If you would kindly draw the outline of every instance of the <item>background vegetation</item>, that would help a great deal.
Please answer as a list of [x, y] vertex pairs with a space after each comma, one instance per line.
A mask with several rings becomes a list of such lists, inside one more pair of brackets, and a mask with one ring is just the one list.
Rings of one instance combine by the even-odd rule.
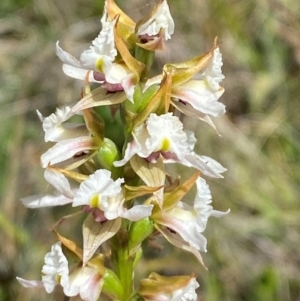
[[[187, 126], [197, 132], [199, 153], [218, 159], [228, 170], [223, 180], [209, 181], [213, 193], [214, 207], [220, 210], [231, 208], [231, 214], [221, 219], [210, 219], [205, 235], [208, 239], [208, 253], [203, 256], [209, 269], [208, 273], [196, 263], [190, 254], [177, 251], [167, 245], [162, 251], [147, 254], [139, 268], [139, 274], [144, 277], [150, 270], [185, 273], [196, 272], [200, 280], [199, 300], [218, 301], [295, 301], [300, 300], [300, 257], [299, 253], [300, 233], [300, 188], [300, 116], [300, 2], [292, 0], [202, 0], [168, 0], [176, 25], [176, 33], [164, 52], [158, 56], [157, 70], [167, 61], [179, 61], [210, 49], [214, 37], [218, 36], [221, 50], [223, 54], [226, 92], [221, 99], [227, 106], [228, 114], [216, 122], [222, 137], [218, 137], [209, 127], [193, 120], [186, 120]], [[50, 229], [54, 222], [68, 212], [69, 208], [29, 210], [20, 205], [20, 197], [47, 192], [47, 187], [39, 161], [40, 154], [49, 146], [43, 144], [43, 132], [35, 112], [38, 108], [46, 117], [59, 105], [72, 103], [79, 99], [82, 84], [62, 75], [61, 64], [55, 55], [55, 42], [59, 39], [65, 48], [79, 54], [83, 42], [89, 42], [99, 31], [99, 19], [102, 13], [103, 0], [92, 1], [84, 0], [61, 1], [57, 0], [2, 0], [0, 6], [0, 121], [0, 192], [1, 196], [0, 227], [0, 299], [4, 301], [65, 300], [58, 288], [53, 295], [48, 295], [42, 290], [23, 289], [15, 280], [16, 275], [31, 279], [38, 279], [44, 256], [55, 239]], [[152, 0], [117, 1], [135, 20], [153, 5]]]

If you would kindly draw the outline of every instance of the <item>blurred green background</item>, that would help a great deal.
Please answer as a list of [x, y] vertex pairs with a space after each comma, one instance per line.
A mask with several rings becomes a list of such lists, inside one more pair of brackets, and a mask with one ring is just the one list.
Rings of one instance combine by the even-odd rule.
[[[199, 300], [218, 301], [300, 301], [300, 257], [299, 253], [300, 237], [300, 138], [300, 1], [290, 0], [169, 0], [170, 8], [176, 24], [176, 32], [164, 51], [157, 55], [157, 72], [164, 63], [180, 61], [210, 49], [213, 39], [217, 35], [224, 62], [223, 71], [226, 77], [223, 83], [226, 91], [220, 100], [227, 105], [227, 115], [215, 121], [222, 136], [217, 136], [211, 128], [194, 120], [184, 119], [187, 127], [197, 132], [197, 151], [201, 154], [210, 156], [220, 161], [228, 169], [224, 179], [208, 180], [212, 191], [214, 208], [220, 210], [231, 208], [231, 214], [221, 219], [210, 219], [205, 234], [208, 239], [208, 253], [203, 256], [209, 271], [205, 271], [194, 259], [192, 255], [178, 251], [168, 245], [160, 252], [148, 254], [139, 266], [138, 275], [145, 276], [152, 270], [186, 273], [196, 272], [201, 285], [199, 289]], [[39, 279], [44, 256], [56, 239], [50, 230], [55, 221], [69, 212], [69, 208], [31, 210], [23, 207], [19, 201], [20, 197], [49, 191], [39, 163], [39, 156], [50, 146], [43, 143], [43, 131], [35, 112], [37, 108], [46, 116], [53, 112], [58, 105], [73, 103], [80, 98], [82, 83], [64, 76], [61, 70], [61, 63], [55, 55], [55, 41], [60, 40], [64, 48], [77, 55], [99, 32], [103, 1], [74, 0], [70, 1], [50, 0], [2, 0], [0, 6], [0, 142], [0, 188], [1, 200], [0, 223], [0, 300], [32, 301], [37, 300], [65, 300], [58, 288], [52, 296], [41, 290], [24, 289], [15, 280], [16, 275], [29, 279]], [[116, 1], [135, 21], [154, 4], [152, 0]]]

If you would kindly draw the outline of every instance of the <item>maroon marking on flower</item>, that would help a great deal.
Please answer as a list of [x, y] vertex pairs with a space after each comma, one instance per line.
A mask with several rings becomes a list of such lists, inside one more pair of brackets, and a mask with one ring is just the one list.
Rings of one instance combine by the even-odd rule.
[[160, 36], [158, 34], [156, 35], [151, 36], [147, 34], [144, 34], [139, 36], [140, 40], [141, 45], [142, 44], [145, 44], [150, 41], [152, 41], [156, 38]]
[[177, 232], [172, 229], [168, 227], [167, 228], [171, 233], [176, 234]]
[[93, 72], [93, 76], [95, 80], [100, 81], [104, 81], [105, 79], [105, 75], [101, 73], [94, 71]]
[[104, 213], [101, 209], [97, 208], [94, 208], [93, 212], [93, 216], [96, 222], [98, 222], [102, 224], [103, 223], [107, 221], [107, 219], [104, 215]]
[[123, 86], [120, 84], [111, 84], [107, 82], [103, 82], [105, 83], [101, 86], [109, 92], [112, 93], [122, 91], [124, 90]]
[[151, 163], [156, 163], [157, 159], [159, 158], [160, 152], [161, 151], [156, 151], [158, 152], [153, 152], [151, 155], [146, 158], [147, 161]]
[[83, 151], [81, 152], [76, 153], [73, 157], [74, 159], [82, 157], [86, 155], [87, 154], [89, 153], [87, 151]]
[[176, 155], [177, 154], [175, 154], [171, 152], [161, 152], [162, 156], [166, 159], [178, 160], [178, 159]]

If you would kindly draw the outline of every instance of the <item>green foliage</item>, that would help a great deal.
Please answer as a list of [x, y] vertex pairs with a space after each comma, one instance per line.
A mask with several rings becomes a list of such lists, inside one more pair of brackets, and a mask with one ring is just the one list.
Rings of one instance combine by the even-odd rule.
[[2, 0], [1, 3], [1, 9], [0, 16], [4, 16], [6, 14], [12, 13], [19, 9], [21, 9], [28, 5], [33, 4], [32, 2], [34, 1], [30, 0]]

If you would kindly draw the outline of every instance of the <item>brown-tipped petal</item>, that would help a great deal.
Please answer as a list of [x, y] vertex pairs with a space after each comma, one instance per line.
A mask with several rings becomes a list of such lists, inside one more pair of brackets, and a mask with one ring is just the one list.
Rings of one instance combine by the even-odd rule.
[[76, 181], [81, 183], [82, 182], [88, 178], [88, 176], [77, 172], [65, 169], [60, 168], [58, 167], [50, 166], [49, 165], [48, 170], [53, 170], [59, 172], [65, 176], [66, 176], [75, 180]]
[[123, 92], [109, 93], [107, 95], [107, 90], [102, 88], [103, 87], [99, 87], [88, 94], [77, 103], [77, 104], [73, 106], [72, 111], [73, 112], [75, 113], [81, 111], [85, 109], [94, 107], [99, 106], [113, 105], [121, 103], [127, 99], [126, 94]]
[[[214, 50], [216, 49], [216, 45], [214, 44], [213, 48], [207, 53], [193, 58], [193, 59], [181, 63], [173, 64], [168, 64], [164, 66], [164, 70], [168, 73], [172, 72], [172, 82], [174, 86], [176, 86], [186, 82], [192, 78], [198, 73], [206, 67], [209, 63], [213, 56]], [[176, 71], [174, 73], [174, 67]]]
[[89, 131], [97, 141], [98, 144], [101, 144], [103, 142], [104, 136], [104, 122], [98, 114], [92, 109], [87, 109], [83, 110], [84, 119], [85, 119], [86, 126]]
[[69, 250], [75, 254], [81, 259], [82, 259], [83, 254], [83, 250], [77, 246], [75, 242], [66, 238], [62, 236], [54, 229], [53, 228], [53, 232], [57, 235], [59, 241]]
[[120, 22], [130, 27], [134, 28], [135, 26], [135, 22], [119, 8], [116, 4], [114, 0], [106, 0], [106, 7], [109, 18], [112, 20], [117, 16], [119, 16]]
[[154, 187], [150, 187], [145, 185], [139, 186], [134, 186], [124, 185], [125, 189], [125, 199], [126, 201], [142, 196], [147, 194], [151, 194], [157, 191], [163, 187], [163, 186]]
[[115, 25], [114, 35], [115, 37], [115, 44], [122, 58], [126, 65], [132, 72], [135, 76], [137, 80], [138, 81], [143, 70], [145, 66], [143, 63], [135, 59], [131, 54], [126, 45], [126, 44], [120, 35], [118, 34], [117, 29], [117, 25], [119, 21], [119, 19], [117, 19]]
[[164, 210], [168, 210], [176, 206], [177, 203], [188, 193], [195, 183], [200, 175], [200, 171], [197, 171], [188, 179], [181, 185], [177, 187], [172, 191], [165, 193], [164, 202]]

